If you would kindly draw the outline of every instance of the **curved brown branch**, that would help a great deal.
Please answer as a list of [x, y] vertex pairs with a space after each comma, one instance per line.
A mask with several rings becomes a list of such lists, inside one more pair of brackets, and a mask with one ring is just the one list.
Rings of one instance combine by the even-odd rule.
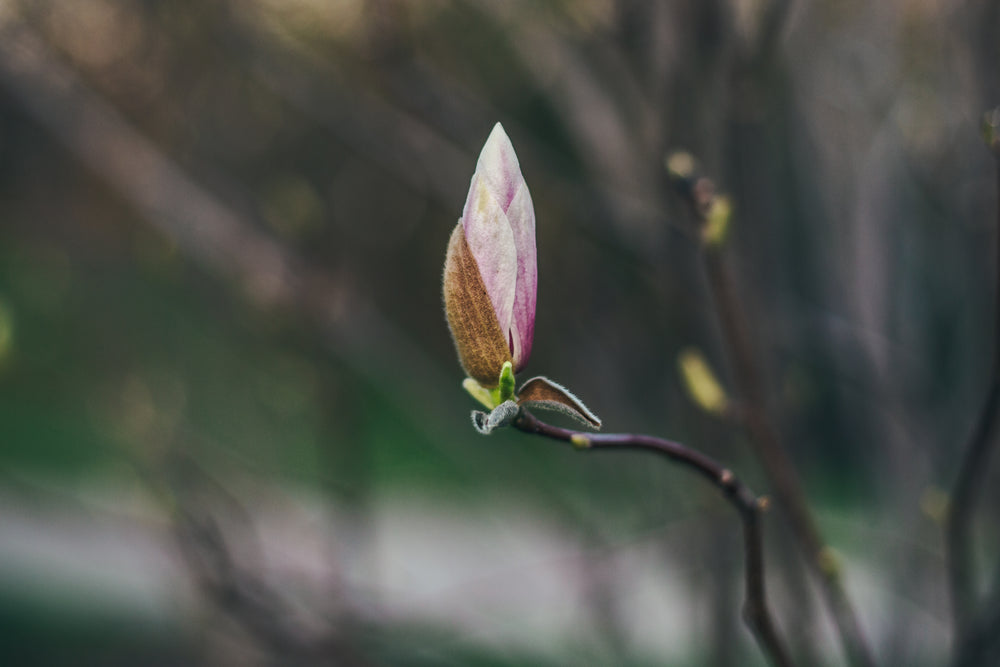
[[513, 426], [522, 431], [570, 443], [578, 448], [588, 450], [637, 450], [658, 454], [695, 470], [720, 490], [739, 513], [743, 526], [746, 555], [746, 581], [744, 619], [756, 638], [762, 650], [776, 667], [787, 667], [793, 664], [784, 643], [778, 634], [767, 605], [764, 578], [763, 543], [760, 521], [762, 501], [728, 469], [709, 457], [680, 443], [646, 435], [622, 434], [590, 434], [554, 426], [541, 421], [523, 408]]

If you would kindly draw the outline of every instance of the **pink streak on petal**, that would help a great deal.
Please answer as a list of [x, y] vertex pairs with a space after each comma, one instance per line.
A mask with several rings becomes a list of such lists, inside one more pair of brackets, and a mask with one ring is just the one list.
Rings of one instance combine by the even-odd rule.
[[484, 285], [493, 305], [502, 331], [510, 332], [517, 279], [518, 261], [514, 235], [506, 215], [493, 195], [487, 182], [477, 172], [473, 177], [463, 214], [462, 222], [467, 244], [477, 263]]
[[513, 303], [511, 327], [512, 353], [515, 371], [520, 370], [527, 362], [532, 348], [537, 296], [537, 254], [535, 228], [535, 216], [529, 190], [523, 183], [514, 195], [507, 213], [507, 218], [510, 224], [517, 255], [517, 269], [515, 294]]

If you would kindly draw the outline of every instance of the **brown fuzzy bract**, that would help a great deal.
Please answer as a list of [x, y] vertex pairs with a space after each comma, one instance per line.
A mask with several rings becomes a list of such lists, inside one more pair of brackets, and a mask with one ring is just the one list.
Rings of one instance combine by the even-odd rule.
[[461, 364], [466, 373], [485, 387], [492, 388], [497, 386], [500, 372], [504, 363], [512, 360], [508, 342], [499, 325], [494, 308], [486, 291], [477, 263], [467, 244], [461, 222], [458, 223], [450, 239], [445, 262], [443, 287], [446, 316], [458, 353]]
[[517, 396], [517, 404], [529, 407], [538, 407], [563, 413], [597, 430], [601, 429], [602, 421], [593, 413], [569, 390], [545, 377], [540, 376], [528, 380], [520, 389]]

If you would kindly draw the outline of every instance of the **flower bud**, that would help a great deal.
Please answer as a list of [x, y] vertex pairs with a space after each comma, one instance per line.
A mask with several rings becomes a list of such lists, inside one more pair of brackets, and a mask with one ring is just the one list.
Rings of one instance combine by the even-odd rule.
[[528, 360], [532, 345], [536, 303], [537, 271], [534, 212], [529, 192], [509, 139], [499, 123], [493, 129], [480, 155], [461, 218], [452, 234], [447, 253], [444, 276], [444, 297], [447, 320], [463, 367], [467, 374], [485, 387], [496, 387], [505, 361], [512, 361], [514, 373], [521, 370]]

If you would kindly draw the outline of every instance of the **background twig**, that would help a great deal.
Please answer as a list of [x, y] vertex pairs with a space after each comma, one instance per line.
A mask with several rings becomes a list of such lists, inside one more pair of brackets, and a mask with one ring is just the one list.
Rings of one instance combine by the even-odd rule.
[[[814, 519], [794, 467], [769, 417], [761, 375], [754, 354], [747, 323], [735, 292], [734, 282], [722, 252], [723, 243], [704, 243], [702, 254], [712, 296], [730, 358], [733, 365], [741, 403], [740, 417], [756, 455], [772, 484], [778, 505], [787, 516], [793, 535], [804, 555], [809, 569], [819, 582], [823, 597], [835, 621], [842, 643], [851, 663], [860, 667], [872, 667], [875, 662], [859, 621], [841, 580], [840, 567], [832, 550], [825, 544]], [[716, 202], [715, 186], [709, 179], [690, 173], [671, 172], [677, 188], [696, 217], [700, 228], [707, 228], [711, 208]]]
[[[991, 373], [986, 398], [960, 464], [958, 475], [954, 484], [945, 525], [946, 535], [945, 541], [952, 611], [955, 665], [978, 665], [982, 654], [1000, 634], [1000, 604], [987, 605], [977, 619], [976, 566], [971, 551], [971, 523], [975, 506], [995, 443], [995, 436], [1000, 404], [1000, 269], [995, 268], [994, 321]], [[996, 176], [997, 194], [1000, 198], [1000, 107], [985, 115], [983, 127], [987, 144], [996, 159]], [[997, 253], [994, 260], [1000, 259], [1000, 202], [998, 202], [996, 235]]]

